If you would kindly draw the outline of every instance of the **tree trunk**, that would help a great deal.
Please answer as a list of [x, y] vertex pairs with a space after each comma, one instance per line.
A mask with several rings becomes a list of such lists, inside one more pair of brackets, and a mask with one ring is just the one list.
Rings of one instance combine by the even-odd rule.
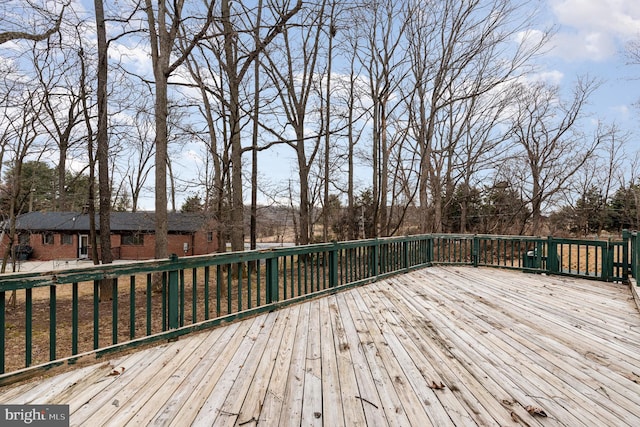
[[[107, 106], [107, 71], [108, 61], [104, 10], [102, 0], [94, 0], [96, 15], [96, 26], [98, 45], [97, 93], [98, 103], [97, 156], [99, 171], [99, 211], [101, 258], [103, 265], [112, 263], [110, 222], [111, 202], [111, 192], [109, 176], [109, 158], [108, 154], [109, 148], [107, 127], [108, 123]], [[102, 280], [100, 284], [100, 300], [112, 299], [112, 291], [111, 280]]]
[[[250, 223], [250, 249], [254, 251], [257, 247], [257, 200], [258, 184], [257, 180], [258, 170], [258, 141], [259, 123], [260, 79], [260, 62], [257, 57], [254, 64], [254, 104], [252, 146], [252, 160], [251, 183], [251, 200]], [[262, 0], [258, 1], [257, 21], [254, 33], [255, 50], [259, 50], [262, 6]]]

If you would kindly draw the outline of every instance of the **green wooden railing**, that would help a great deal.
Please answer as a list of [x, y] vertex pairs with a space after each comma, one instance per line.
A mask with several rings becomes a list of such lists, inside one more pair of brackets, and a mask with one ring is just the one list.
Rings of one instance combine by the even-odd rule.
[[[310, 298], [434, 264], [458, 264], [518, 269], [523, 271], [570, 275], [610, 281], [626, 281], [630, 272], [638, 273], [638, 234], [625, 232], [621, 242], [510, 236], [467, 235], [424, 235], [321, 244], [297, 247], [180, 258], [174, 255], [170, 259], [72, 269], [31, 274], [11, 274], [0, 277], [0, 385], [30, 373], [66, 363], [71, 364], [86, 356], [99, 357], [111, 352], [155, 341], [173, 339], [185, 334]], [[113, 297], [100, 299], [100, 291], [107, 286]]]
[[607, 281], [627, 281], [631, 261], [629, 255], [631, 233], [625, 232], [622, 241], [585, 240], [515, 236], [471, 235], [432, 235], [433, 247], [433, 256], [432, 263], [447, 264], [471, 264], [475, 266], [484, 266], [508, 268], [536, 272], [584, 277]]

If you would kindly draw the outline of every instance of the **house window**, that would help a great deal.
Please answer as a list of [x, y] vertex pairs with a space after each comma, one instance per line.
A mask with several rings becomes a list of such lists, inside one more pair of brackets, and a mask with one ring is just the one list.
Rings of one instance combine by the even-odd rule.
[[44, 233], [42, 234], [43, 240], [43, 244], [46, 245], [53, 245], [54, 243], [54, 237], [53, 233], [51, 233], [47, 232], [49, 233]]
[[213, 242], [213, 232], [210, 231], [206, 233], [207, 238], [207, 242]]
[[124, 245], [144, 245], [144, 235], [139, 233], [132, 233], [128, 234], [123, 234], [121, 238], [121, 244]]
[[18, 235], [18, 241], [20, 245], [28, 245], [30, 242], [30, 235], [25, 233]]
[[62, 234], [61, 237], [61, 243], [64, 245], [72, 245], [73, 243], [73, 235], [71, 234]]

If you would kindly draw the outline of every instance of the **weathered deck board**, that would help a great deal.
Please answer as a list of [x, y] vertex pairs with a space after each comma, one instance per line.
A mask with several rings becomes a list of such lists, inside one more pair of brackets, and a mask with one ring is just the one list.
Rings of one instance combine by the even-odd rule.
[[[72, 425], [138, 425], [294, 426], [306, 425], [343, 426], [513, 425], [598, 426], [640, 425], [640, 316], [627, 288], [621, 285], [500, 270], [464, 267], [432, 267], [279, 310], [125, 356], [39, 381], [0, 388], [0, 403], [69, 403]], [[526, 411], [528, 404], [544, 409], [548, 418], [534, 417]], [[109, 376], [115, 368], [121, 374]]]

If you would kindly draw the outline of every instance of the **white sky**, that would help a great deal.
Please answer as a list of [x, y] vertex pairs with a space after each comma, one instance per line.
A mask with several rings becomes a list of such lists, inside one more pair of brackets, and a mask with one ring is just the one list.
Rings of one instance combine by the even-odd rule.
[[603, 85], [595, 94], [591, 104], [591, 109], [596, 116], [609, 121], [614, 120], [623, 128], [636, 133], [630, 144], [636, 149], [640, 149], [639, 130], [636, 123], [640, 115], [640, 109], [632, 105], [640, 100], [640, 65], [628, 65], [624, 53], [625, 44], [631, 39], [640, 39], [640, 0], [547, 0], [549, 8], [548, 17], [557, 27], [557, 32], [551, 42], [551, 50], [543, 59], [544, 67], [550, 78], [564, 87], [570, 88], [571, 82], [579, 75], [589, 75], [603, 80]]

